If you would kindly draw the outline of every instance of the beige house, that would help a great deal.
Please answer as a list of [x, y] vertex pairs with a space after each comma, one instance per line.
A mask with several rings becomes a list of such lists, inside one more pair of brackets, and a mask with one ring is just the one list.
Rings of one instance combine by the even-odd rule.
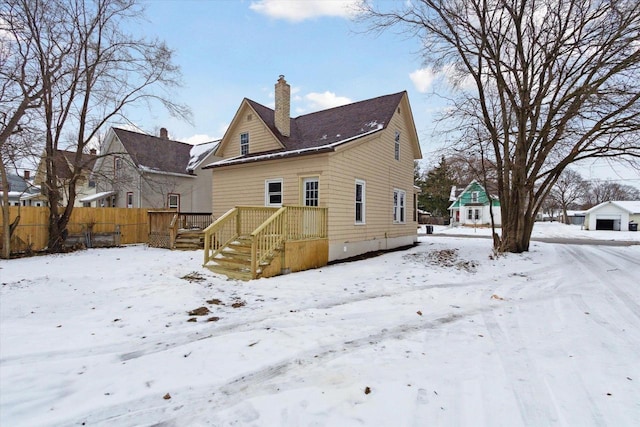
[[219, 217], [239, 206], [260, 206], [277, 209], [283, 206], [299, 206], [325, 209], [327, 214], [327, 261], [339, 260], [374, 251], [390, 249], [414, 244], [417, 240], [416, 188], [414, 184], [414, 160], [422, 157], [407, 93], [403, 92], [383, 96], [290, 119], [290, 87], [281, 75], [275, 87], [275, 110], [244, 98], [214, 155], [223, 159], [209, 165], [213, 178], [213, 215]]
[[211, 198], [211, 179], [210, 172], [201, 170], [203, 166], [217, 159], [213, 154], [219, 140], [197, 145], [192, 145], [169, 139], [167, 129], [161, 128], [159, 137], [117, 128], [111, 128], [106, 137], [104, 147], [94, 167], [92, 177], [96, 183], [95, 195], [81, 199], [85, 206], [101, 206], [143, 208], [163, 208], [174, 209], [180, 212], [210, 212], [212, 203]]
[[[76, 151], [56, 150], [54, 156], [54, 163], [58, 179], [56, 184], [61, 196], [60, 206], [67, 206], [69, 199], [69, 186], [75, 170], [79, 170], [79, 177], [76, 182], [75, 189], [76, 194], [74, 204], [74, 206], [82, 207], [81, 199], [95, 193], [95, 187], [94, 182], [90, 179], [91, 171], [94, 166], [96, 159], [96, 151], [92, 149], [89, 154], [83, 153], [78, 161], [76, 161]], [[48, 192], [46, 174], [46, 152], [42, 157], [39, 163], [34, 177], [33, 184], [40, 189], [40, 194], [34, 194], [25, 198], [25, 204], [39, 206], [48, 206], [48, 201], [47, 196]]]

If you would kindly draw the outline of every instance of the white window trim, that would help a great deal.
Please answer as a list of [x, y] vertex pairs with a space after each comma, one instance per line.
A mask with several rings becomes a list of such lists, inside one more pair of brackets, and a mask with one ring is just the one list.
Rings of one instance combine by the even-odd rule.
[[[355, 184], [356, 193], [354, 195], [354, 215], [355, 225], [366, 225], [366, 183], [364, 180], [356, 179]], [[356, 198], [357, 192], [357, 188], [358, 184], [362, 186], [362, 198], [361, 202], [362, 206], [361, 211], [361, 221], [357, 221], [356, 215], [357, 211], [356, 206], [358, 202]]]
[[[245, 155], [249, 154], [249, 147], [250, 139], [249, 134], [248, 132], [244, 132], [240, 134], [240, 155]], [[243, 144], [243, 136], [246, 135], [246, 144]], [[243, 153], [243, 145], [246, 145], [246, 153]]]
[[309, 206], [314, 207], [320, 206], [320, 196], [319, 192], [320, 188], [319, 185], [320, 181], [319, 176], [310, 176], [302, 177], [301, 190], [301, 197], [302, 195], [301, 205], [306, 206], [306, 182], [316, 182], [317, 186], [317, 206]]
[[175, 209], [180, 210], [180, 194], [178, 193], [169, 193], [167, 196], [167, 207], [170, 209], [172, 209], [171, 202], [170, 204], [171, 197], [176, 196], [177, 206], [175, 206]]
[[[393, 192], [394, 196], [392, 201], [393, 203], [393, 224], [406, 224], [406, 191], [399, 189], [394, 189]], [[396, 205], [396, 199], [399, 203]], [[396, 194], [398, 195], [397, 200], [396, 198]]]
[[[278, 178], [276, 179], [266, 179], [265, 182], [265, 206], [268, 207], [282, 207], [283, 202], [284, 198], [284, 189], [283, 180], [282, 178]], [[277, 183], [275, 182], [280, 183], [280, 187], [281, 203], [279, 204], [272, 204], [270, 203], [269, 190], [269, 184], [272, 183]]]
[[475, 191], [471, 192], [471, 202], [473, 203], [477, 203], [479, 199], [479, 193], [478, 191]]

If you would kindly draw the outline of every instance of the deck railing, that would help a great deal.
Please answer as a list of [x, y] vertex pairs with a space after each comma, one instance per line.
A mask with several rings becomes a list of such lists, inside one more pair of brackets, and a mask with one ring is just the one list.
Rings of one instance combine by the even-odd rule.
[[285, 241], [292, 240], [326, 239], [328, 234], [327, 217], [327, 208], [292, 206], [277, 208], [243, 206], [232, 209], [204, 230], [205, 237], [204, 264], [212, 260], [230, 243], [241, 236], [251, 237], [251, 266], [252, 276], [256, 278], [259, 266], [280, 249]]
[[238, 212], [238, 208], [234, 208], [225, 214], [204, 230], [204, 236], [205, 240], [204, 245], [204, 264], [205, 264], [217, 256], [223, 248], [238, 237], [238, 232], [239, 224], [238, 220], [239, 216]]
[[300, 206], [289, 206], [287, 209], [287, 240], [304, 240], [311, 239], [326, 238], [328, 234], [327, 225], [327, 209], [323, 208]]
[[177, 213], [177, 219], [176, 224], [179, 229], [193, 230], [194, 229], [199, 230], [203, 230], [207, 227], [212, 224], [213, 220], [212, 214], [209, 212], [207, 213]]
[[177, 238], [179, 230], [203, 230], [212, 224], [212, 213], [175, 213], [169, 225], [169, 247], [173, 249]]
[[252, 249], [251, 264], [252, 277], [256, 277], [258, 267], [265, 261], [274, 254], [276, 250], [282, 247], [286, 237], [286, 231], [287, 207], [282, 207], [273, 214], [255, 230], [251, 234]]

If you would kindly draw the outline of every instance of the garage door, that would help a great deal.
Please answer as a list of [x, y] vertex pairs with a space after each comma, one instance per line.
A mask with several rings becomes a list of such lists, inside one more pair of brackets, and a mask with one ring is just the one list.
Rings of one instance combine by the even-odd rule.
[[596, 230], [612, 230], [619, 231], [621, 222], [621, 215], [598, 215], [596, 218]]

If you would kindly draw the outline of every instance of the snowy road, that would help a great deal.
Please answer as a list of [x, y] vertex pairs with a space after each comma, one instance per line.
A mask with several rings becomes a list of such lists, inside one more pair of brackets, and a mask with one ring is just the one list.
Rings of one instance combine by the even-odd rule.
[[[640, 417], [640, 246], [614, 247], [533, 244], [531, 253], [493, 258], [485, 239], [435, 239], [422, 238], [419, 247], [371, 259], [247, 283], [226, 280], [200, 268], [201, 252], [172, 252], [141, 247], [87, 251], [75, 254], [0, 262], [0, 425], [31, 426], [101, 425], [230, 426], [423, 426], [427, 425], [520, 426], [633, 426]], [[211, 311], [206, 316], [188, 316], [187, 311], [203, 306]]]

